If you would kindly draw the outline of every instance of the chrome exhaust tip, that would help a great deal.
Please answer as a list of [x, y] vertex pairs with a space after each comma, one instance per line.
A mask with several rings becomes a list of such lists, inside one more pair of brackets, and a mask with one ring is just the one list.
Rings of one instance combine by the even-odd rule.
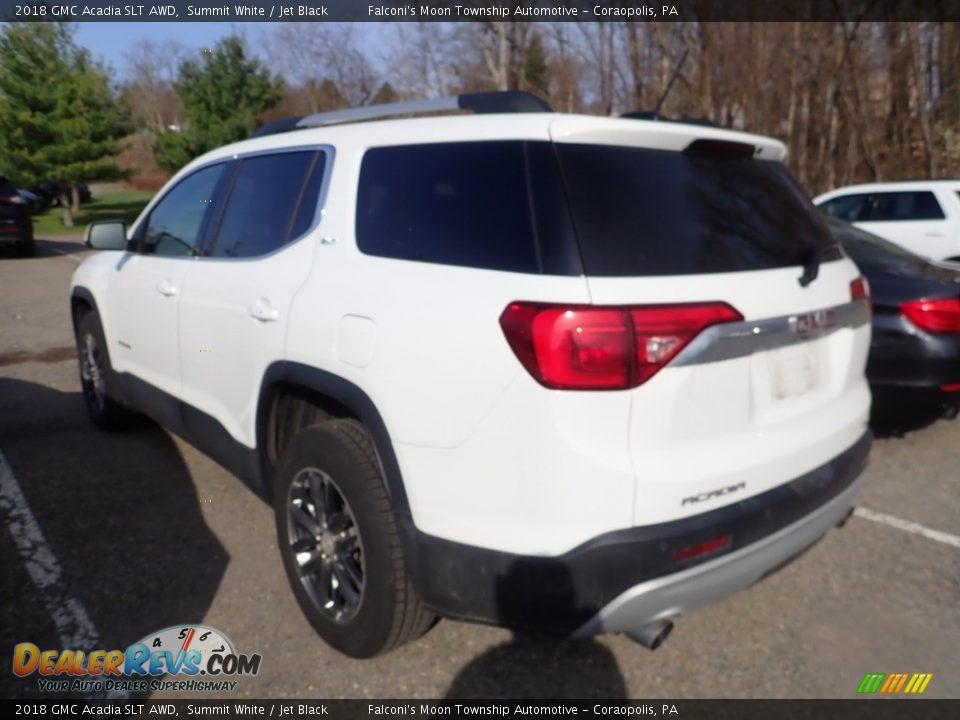
[[652, 651], [660, 647], [673, 630], [673, 623], [669, 620], [657, 620], [625, 633], [630, 639]]

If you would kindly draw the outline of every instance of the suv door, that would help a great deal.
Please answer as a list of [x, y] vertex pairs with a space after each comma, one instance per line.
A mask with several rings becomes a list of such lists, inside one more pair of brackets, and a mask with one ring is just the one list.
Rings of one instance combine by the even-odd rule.
[[209, 432], [211, 416], [237, 441], [255, 448], [255, 415], [261, 379], [268, 364], [283, 358], [288, 313], [293, 297], [308, 277], [313, 263], [314, 242], [295, 242], [309, 233], [319, 218], [319, 200], [329, 156], [324, 150], [308, 149], [242, 157], [237, 163], [221, 213], [214, 221], [204, 256], [190, 266], [184, 283], [180, 313], [180, 365], [183, 377], [182, 396], [186, 424], [193, 432]]
[[[117, 266], [116, 278], [109, 285], [109, 311], [106, 319], [110, 356], [116, 370], [129, 373], [166, 394], [171, 399], [179, 395], [180, 381], [178, 334], [178, 309], [184, 276], [201, 243], [207, 225], [215, 207], [218, 186], [226, 167], [226, 162], [202, 168], [185, 177], [168, 191], [151, 209], [146, 217], [134, 230], [135, 252], [123, 256]], [[155, 408], [158, 398], [136, 397], [137, 402], [144, 404], [163, 416], [156, 419], [163, 421], [166, 413], [175, 411], [175, 404], [169, 402]], [[130, 391], [137, 394], [150, 391], [137, 383]]]
[[952, 240], [946, 215], [934, 193], [928, 190], [915, 190], [911, 191], [883, 192], [872, 193], [868, 202], [861, 212], [857, 226], [898, 244], [919, 255], [938, 260], [950, 256]]

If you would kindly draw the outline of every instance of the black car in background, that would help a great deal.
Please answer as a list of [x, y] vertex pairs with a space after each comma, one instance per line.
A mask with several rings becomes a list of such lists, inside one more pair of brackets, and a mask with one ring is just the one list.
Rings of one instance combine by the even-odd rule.
[[[28, 191], [39, 197], [41, 205], [40, 212], [44, 211], [52, 207], [60, 207], [64, 197], [70, 197], [71, 191], [69, 184], [50, 181], [45, 181], [32, 186]], [[87, 183], [81, 181], [76, 183], [81, 204], [89, 202], [93, 196]]]
[[874, 307], [872, 343], [866, 372], [874, 395], [875, 408], [886, 416], [908, 406], [938, 407], [952, 417], [960, 407], [960, 265], [930, 262], [895, 244], [835, 219], [829, 219], [829, 225], [833, 236], [857, 265], [870, 284]]
[[30, 205], [20, 194], [16, 187], [4, 177], [0, 175], [0, 244], [12, 243], [18, 256], [25, 257], [31, 256], [35, 253], [35, 249]]

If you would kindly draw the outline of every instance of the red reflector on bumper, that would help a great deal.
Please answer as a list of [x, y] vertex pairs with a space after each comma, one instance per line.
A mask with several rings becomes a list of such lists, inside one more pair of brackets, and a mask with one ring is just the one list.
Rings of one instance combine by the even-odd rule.
[[952, 383], [950, 384], [945, 384], [940, 386], [940, 390], [944, 392], [960, 392], [960, 383]]
[[707, 541], [700, 544], [675, 551], [673, 558], [675, 563], [679, 563], [697, 557], [720, 550], [727, 549], [731, 543], [732, 537], [728, 535], [724, 535]]

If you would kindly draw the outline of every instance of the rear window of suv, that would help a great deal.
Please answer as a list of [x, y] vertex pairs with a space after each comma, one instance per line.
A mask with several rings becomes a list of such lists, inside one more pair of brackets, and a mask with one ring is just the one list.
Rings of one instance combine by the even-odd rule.
[[720, 150], [697, 155], [649, 149], [591, 145], [556, 144], [586, 273], [594, 276], [677, 275], [768, 269], [802, 264], [813, 249], [833, 244], [819, 215], [780, 162], [757, 160]]
[[357, 240], [359, 249], [368, 255], [521, 272], [607, 276], [681, 275], [776, 268], [802, 264], [813, 250], [832, 244], [819, 214], [779, 162], [755, 160], [724, 148], [695, 155], [618, 146], [511, 141], [496, 141], [386, 147], [369, 150], [363, 159], [357, 205]]

